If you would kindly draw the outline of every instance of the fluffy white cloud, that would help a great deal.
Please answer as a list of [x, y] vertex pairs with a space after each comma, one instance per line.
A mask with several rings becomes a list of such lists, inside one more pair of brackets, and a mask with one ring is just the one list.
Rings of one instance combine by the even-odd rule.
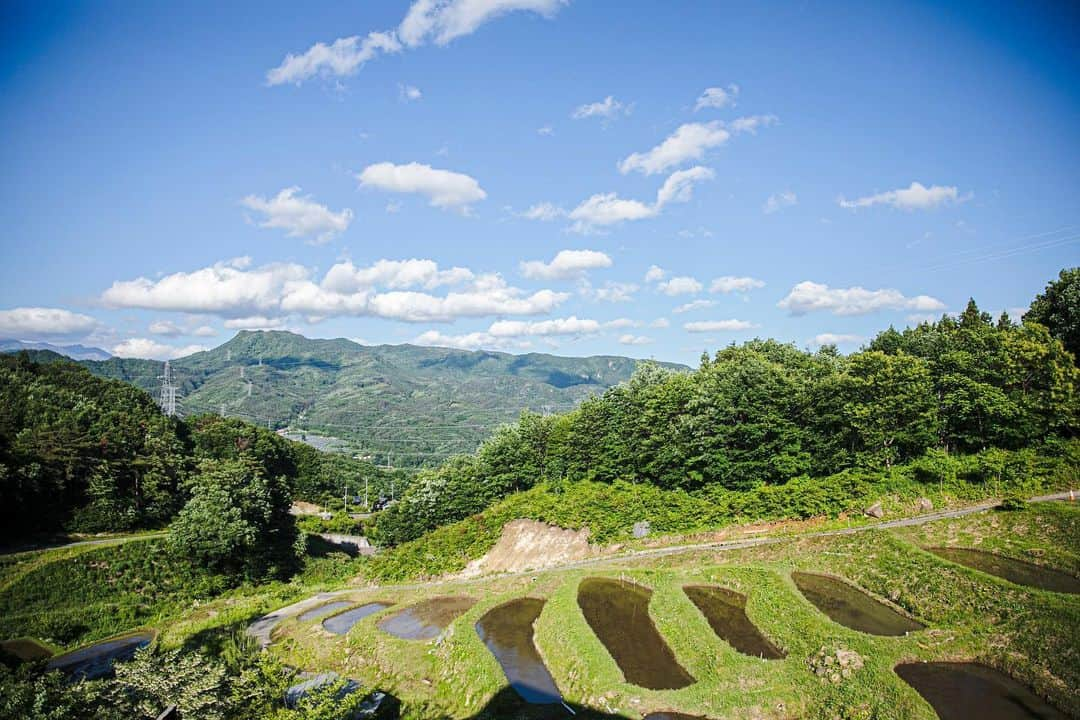
[[619, 171], [624, 174], [636, 170], [649, 175], [663, 172], [691, 160], [701, 160], [708, 149], [721, 145], [729, 140], [731, 135], [718, 120], [710, 123], [688, 123], [682, 125], [659, 145], [644, 153], [632, 153], [618, 164]]
[[715, 293], [747, 292], [752, 289], [760, 288], [765, 286], [765, 281], [751, 277], [722, 276], [713, 280], [710, 286], [710, 292]]
[[545, 125], [537, 129], [537, 133], [542, 136], [551, 136], [554, 132], [553, 127], [549, 125]]
[[591, 319], [582, 319], [572, 316], [565, 318], [557, 318], [533, 322], [504, 320], [492, 323], [487, 330], [459, 335], [447, 335], [434, 330], [423, 333], [414, 340], [417, 344], [443, 346], [466, 349], [489, 348], [502, 349], [525, 348], [531, 345], [527, 338], [547, 338], [559, 336], [575, 336], [594, 335], [606, 329], [614, 329], [632, 326], [633, 322], [625, 319], [604, 323]]
[[693, 277], [687, 276], [676, 276], [668, 280], [660, 282], [657, 286], [658, 290], [666, 295], [673, 296], [684, 294], [694, 294], [700, 292], [703, 288], [702, 283]]
[[680, 314], [716, 306], [716, 302], [712, 300], [703, 299], [700, 299], [675, 307], [672, 312]]
[[801, 315], [816, 311], [828, 311], [838, 315], [860, 315], [882, 310], [911, 310], [923, 312], [945, 309], [945, 305], [938, 299], [924, 295], [907, 298], [900, 291], [893, 289], [868, 290], [858, 286], [847, 288], [830, 288], [828, 285], [805, 281], [793, 287], [789, 294], [778, 303], [778, 307], [786, 309], [793, 315]]
[[471, 270], [461, 267], [455, 267], [445, 270], [440, 270], [438, 264], [431, 260], [424, 259], [392, 260], [382, 259], [367, 267], [356, 267], [350, 260], [337, 263], [328, 270], [321, 284], [323, 288], [340, 293], [353, 293], [363, 289], [382, 287], [393, 289], [403, 289], [413, 287], [421, 287], [431, 289], [446, 285], [457, 285], [473, 280], [475, 276]]
[[757, 328], [760, 326], [748, 321], [734, 319], [727, 319], [729, 320], [691, 322], [684, 324], [683, 328], [689, 332], [697, 333], [723, 331], [739, 331]]
[[142, 338], [129, 338], [112, 347], [110, 351], [113, 355], [123, 358], [138, 358], [160, 360], [170, 360], [205, 351], [207, 347], [200, 345], [191, 345], [180, 347], [173, 346], [150, 339]]
[[414, 162], [398, 166], [388, 161], [367, 166], [357, 177], [361, 185], [389, 192], [422, 194], [428, 197], [432, 206], [465, 210], [473, 203], [485, 199], [487, 195], [475, 179], [465, 174], [434, 168], [428, 165]]
[[810, 341], [810, 345], [817, 347], [828, 345], [834, 345], [858, 343], [866, 339], [861, 336], [853, 334], [822, 333], [817, 335]]
[[149, 332], [156, 335], [169, 336], [177, 336], [185, 334], [183, 329], [171, 321], [166, 321], [156, 321], [151, 323], [148, 328]]
[[567, 214], [564, 209], [549, 202], [543, 202], [532, 206], [520, 215], [525, 219], [543, 221], [551, 221], [563, 217]]
[[591, 250], [562, 250], [548, 263], [537, 260], [520, 262], [520, 270], [523, 276], [533, 279], [565, 279], [579, 277], [588, 270], [606, 268], [612, 266], [612, 260], [608, 255], [602, 252]]
[[666, 271], [656, 265], [651, 265], [645, 274], [644, 279], [646, 283], [656, 282], [662, 280], [666, 275]]
[[19, 307], [7, 310], [0, 310], [0, 337], [22, 340], [31, 340], [43, 338], [82, 335], [94, 331], [98, 326], [98, 321], [89, 316], [58, 308], [30, 307]]
[[326, 206], [316, 203], [308, 196], [298, 197], [299, 187], [294, 186], [281, 190], [275, 197], [268, 199], [254, 195], [248, 195], [240, 202], [244, 207], [263, 214], [264, 218], [258, 225], [265, 228], [280, 228], [286, 230], [289, 237], [306, 237], [314, 244], [323, 244], [347, 229], [353, 218], [353, 211], [347, 208], [335, 213]]
[[767, 127], [775, 124], [779, 121], [776, 115], [762, 115], [748, 116], [737, 118], [729, 123], [728, 127], [732, 132], [737, 134], [744, 133], [756, 134], [757, 129], [761, 127]]
[[429, 330], [416, 337], [412, 342], [417, 345], [452, 348], [466, 350], [489, 349], [508, 350], [512, 349], [523, 350], [530, 348], [532, 343], [514, 338], [497, 338], [486, 332], [476, 332], [458, 335], [445, 334], [435, 330]]
[[580, 105], [572, 112], [571, 117], [574, 119], [584, 119], [592, 117], [611, 118], [620, 114], [629, 114], [631, 108], [618, 101], [611, 96], [607, 96], [603, 101], [596, 102]]
[[961, 197], [957, 187], [933, 185], [929, 187], [913, 181], [909, 187], [879, 193], [848, 201], [842, 197], [837, 201], [842, 208], [855, 209], [880, 205], [885, 205], [904, 210], [925, 210], [948, 204], [962, 202], [970, 198], [970, 194]]
[[422, 93], [419, 88], [411, 85], [399, 84], [399, 98], [405, 102], [420, 100], [422, 97]]
[[277, 308], [287, 285], [308, 279], [309, 271], [301, 265], [289, 263], [271, 264], [249, 271], [250, 258], [242, 257], [188, 273], [178, 272], [155, 281], [144, 277], [129, 281], [117, 281], [100, 296], [107, 307], [220, 314], [235, 317], [260, 314]]
[[314, 76], [339, 77], [351, 75], [366, 63], [382, 53], [395, 53], [407, 48], [415, 48], [430, 42], [443, 46], [458, 37], [470, 34], [482, 25], [500, 15], [514, 11], [530, 11], [550, 18], [568, 0], [416, 0], [410, 7], [405, 17], [396, 29], [382, 32], [371, 32], [366, 37], [354, 36], [339, 39], [331, 44], [317, 43], [300, 55], [288, 54], [281, 64], [267, 72], [266, 81], [269, 86], [292, 83], [298, 85]]
[[270, 330], [283, 328], [286, 322], [286, 318], [280, 317], [252, 316], [249, 317], [229, 319], [223, 322], [225, 328], [231, 329], [254, 330]]
[[625, 334], [620, 336], [618, 340], [620, 344], [627, 345], [644, 345], [652, 343], [653, 339], [649, 337], [641, 335]]
[[598, 321], [590, 319], [580, 319], [575, 316], [565, 318], [558, 318], [547, 320], [530, 322], [524, 321], [498, 321], [489, 326], [488, 333], [495, 337], [545, 336], [560, 335], [581, 335], [594, 334], [600, 331], [604, 326]]
[[703, 109], [710, 108], [718, 109], [735, 104], [735, 100], [739, 92], [739, 87], [735, 84], [729, 84], [727, 88], [713, 87], [706, 88], [698, 99], [695, 105], [695, 112]]
[[198, 337], [210, 337], [215, 336], [218, 334], [215, 329], [207, 325], [204, 325], [197, 327], [191, 331], [191, 335]]
[[782, 192], [771, 195], [762, 206], [763, 213], [772, 214], [784, 208], [796, 205], [798, 202], [797, 195], [791, 191], [782, 191]]
[[598, 301], [615, 303], [620, 302], [628, 302], [633, 300], [633, 295], [638, 291], [639, 285], [632, 283], [613, 282], [609, 281], [599, 288], [594, 288], [586, 283], [581, 288], [581, 294], [587, 297]]
[[711, 179], [715, 176], [711, 169], [699, 166], [672, 173], [658, 191], [656, 201], [650, 205], [640, 201], [620, 198], [615, 193], [597, 194], [589, 198], [569, 213], [568, 217], [574, 221], [570, 229], [576, 232], [585, 233], [624, 222], [650, 218], [659, 215], [665, 206], [673, 202], [688, 202], [692, 197], [693, 186], [698, 182]]
[[649, 326], [651, 328], [656, 328], [660, 329], [667, 328], [671, 325], [667, 318], [658, 318], [650, 323]]

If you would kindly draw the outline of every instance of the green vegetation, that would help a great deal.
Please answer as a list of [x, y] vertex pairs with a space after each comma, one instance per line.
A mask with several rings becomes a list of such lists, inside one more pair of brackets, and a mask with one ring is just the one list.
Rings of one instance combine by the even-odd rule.
[[1051, 335], [1062, 342], [1066, 350], [1080, 358], [1080, 267], [1061, 270], [1058, 279], [1047, 284], [1045, 291], [1034, 299], [1029, 310], [1024, 316], [1024, 321], [1037, 323], [1048, 328]]

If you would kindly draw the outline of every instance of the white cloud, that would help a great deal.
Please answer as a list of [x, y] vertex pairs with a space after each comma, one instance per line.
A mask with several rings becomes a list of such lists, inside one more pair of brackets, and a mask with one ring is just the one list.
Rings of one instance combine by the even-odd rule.
[[314, 76], [333, 77], [348, 76], [381, 53], [395, 53], [407, 48], [415, 48], [430, 42], [443, 46], [455, 38], [471, 34], [482, 25], [500, 15], [515, 11], [528, 11], [547, 17], [552, 17], [567, 0], [416, 0], [410, 7], [405, 17], [396, 29], [383, 32], [371, 32], [366, 37], [354, 36], [339, 39], [331, 44], [317, 43], [300, 55], [288, 54], [279, 66], [267, 72], [266, 81], [269, 86], [291, 83], [298, 85]]
[[629, 302], [633, 300], [633, 295], [639, 290], [639, 286], [633, 283], [613, 282], [609, 281], [599, 288], [594, 288], [587, 284], [581, 288], [582, 295], [598, 301], [618, 303], [619, 302]]
[[326, 206], [314, 202], [309, 196], [296, 197], [301, 188], [294, 186], [282, 190], [273, 198], [267, 199], [254, 195], [248, 195], [240, 203], [251, 210], [262, 213], [265, 219], [259, 223], [261, 227], [285, 229], [289, 237], [308, 237], [313, 244], [321, 244], [329, 241], [334, 236], [345, 231], [353, 219], [353, 210], [346, 208], [336, 214]]
[[215, 329], [207, 325], [202, 325], [191, 331], [191, 335], [198, 337], [210, 337], [215, 336], [218, 334]]
[[98, 321], [89, 316], [58, 308], [30, 307], [19, 307], [7, 310], [0, 310], [0, 337], [23, 340], [88, 334], [98, 328]]
[[716, 305], [716, 301], [705, 299], [698, 299], [674, 308], [672, 312], [679, 314], [712, 307]]
[[735, 84], [729, 84], [727, 88], [713, 87], [706, 88], [698, 99], [695, 105], [695, 112], [707, 108], [719, 109], [725, 107], [735, 105], [735, 100], [739, 93], [739, 87]]
[[185, 334], [184, 330], [174, 323], [170, 321], [156, 321], [151, 323], [148, 328], [149, 332], [156, 335], [169, 336], [177, 336]]
[[399, 98], [402, 100], [407, 102], [420, 100], [422, 97], [422, 93], [419, 88], [411, 85], [399, 84]]
[[554, 131], [552, 125], [546, 125], [537, 129], [537, 133], [542, 136], [552, 136]]
[[883, 205], [910, 211], [931, 209], [943, 205], [962, 202], [970, 198], [970, 193], [961, 197], [957, 187], [932, 185], [928, 187], [913, 181], [909, 187], [879, 193], [848, 201], [842, 197], [837, 201], [842, 208], [855, 209]]
[[763, 213], [772, 214], [784, 208], [796, 205], [798, 202], [797, 195], [791, 191], [782, 191], [782, 192], [771, 195], [762, 206]]
[[776, 115], [762, 115], [748, 116], [737, 118], [728, 124], [728, 128], [735, 134], [745, 133], [756, 134], [757, 129], [761, 127], [767, 127], [775, 124], [779, 121]]
[[629, 318], [624, 317], [602, 323], [605, 329], [622, 329], [638, 327], [640, 323]]
[[609, 119], [620, 114], [629, 114], [631, 109], [616, 99], [609, 95], [602, 101], [585, 104], [579, 106], [572, 112], [571, 117], [574, 119], [584, 119], [592, 117], [598, 117]]
[[822, 333], [817, 335], [810, 341], [810, 345], [816, 347], [827, 345], [831, 345], [850, 344], [862, 342], [865, 338], [861, 336], [853, 334]]
[[200, 345], [191, 345], [180, 347], [176, 347], [145, 338], [129, 338], [112, 347], [110, 351], [115, 356], [125, 358], [138, 358], [160, 360], [169, 360], [187, 356], [197, 352], [205, 351], [207, 347]]
[[731, 135], [718, 120], [710, 123], [689, 123], [681, 125], [677, 130], [659, 145], [644, 153], [633, 153], [621, 161], [618, 166], [621, 173], [625, 174], [637, 170], [648, 175], [662, 172], [691, 160], [701, 160], [708, 149], [721, 145], [729, 140]]
[[765, 286], [765, 281], [751, 277], [722, 276], [713, 280], [710, 286], [710, 292], [715, 293], [747, 292], [752, 289], [760, 288]]
[[484, 199], [488, 196], [475, 179], [465, 174], [434, 168], [428, 165], [414, 162], [398, 166], [388, 161], [367, 166], [357, 177], [361, 185], [389, 192], [422, 194], [428, 197], [432, 206], [465, 210], [473, 203]]
[[417, 345], [452, 348], [465, 350], [492, 349], [506, 350], [511, 349], [523, 350], [531, 347], [531, 343], [513, 338], [497, 338], [485, 332], [476, 332], [459, 335], [453, 335], [445, 334], [435, 330], [429, 330], [416, 337], [413, 341]]
[[423, 333], [414, 340], [417, 344], [445, 346], [466, 349], [489, 348], [504, 349], [513, 348], [520, 349], [532, 345], [526, 338], [547, 338], [563, 336], [579, 336], [594, 335], [606, 329], [614, 329], [632, 326], [634, 322], [624, 319], [604, 323], [591, 319], [580, 319], [575, 316], [559, 318], [533, 322], [503, 320], [492, 323], [487, 330], [459, 335], [448, 335], [434, 330]]
[[590, 319], [580, 319], [575, 316], [530, 322], [526, 321], [498, 321], [489, 326], [488, 333], [495, 337], [541, 336], [563, 335], [577, 335], [594, 334], [600, 331], [603, 327], [600, 322]]
[[627, 345], [645, 345], [654, 342], [652, 338], [641, 335], [625, 334], [620, 336], [618, 340], [620, 344]]
[[549, 202], [543, 202], [532, 206], [520, 215], [525, 219], [543, 221], [551, 221], [563, 217], [567, 214], [564, 209]]
[[670, 321], [666, 318], [658, 318], [650, 323], [649, 326], [651, 328], [656, 328], [661, 329], [670, 327]]
[[758, 325], [748, 321], [733, 319], [726, 320], [689, 322], [683, 325], [683, 328], [689, 332], [697, 333], [721, 331], [739, 331], [758, 328]]
[[587, 233], [597, 229], [619, 224], [623, 222], [650, 218], [659, 215], [665, 206], [673, 202], [686, 202], [691, 199], [694, 183], [714, 178], [714, 172], [708, 168], [698, 166], [672, 173], [658, 191], [656, 201], [650, 205], [640, 201], [620, 198], [615, 193], [595, 194], [569, 213], [568, 217], [574, 221], [570, 228], [574, 232]]
[[225, 328], [232, 329], [255, 330], [270, 330], [283, 328], [286, 323], [286, 319], [282, 317], [251, 316], [253, 317], [236, 318], [225, 320], [223, 324]]
[[666, 275], [666, 271], [656, 265], [651, 265], [645, 274], [644, 279], [646, 283], [656, 282], [662, 280]]
[[360, 290], [381, 287], [400, 289], [419, 287], [430, 289], [445, 285], [457, 285], [473, 280], [475, 276], [471, 270], [456, 266], [446, 270], [440, 270], [438, 264], [431, 260], [423, 259], [393, 260], [382, 259], [367, 267], [357, 267], [350, 261], [343, 261], [335, 264], [327, 272], [321, 284], [323, 288], [340, 293], [354, 293]]
[[657, 285], [657, 289], [661, 292], [667, 295], [672, 296], [683, 294], [694, 294], [700, 292], [703, 288], [702, 283], [693, 277], [685, 276], [678, 276], [662, 282]]
[[611, 267], [612, 259], [606, 253], [590, 250], [562, 250], [548, 263], [541, 261], [524, 261], [520, 263], [520, 269], [523, 276], [533, 279], [565, 279], [579, 277], [588, 270]]
[[938, 299], [924, 295], [909, 298], [904, 296], [900, 291], [893, 289], [868, 290], [858, 286], [847, 288], [831, 288], [824, 284], [805, 281], [793, 287], [789, 294], [778, 303], [778, 307], [786, 309], [793, 315], [801, 315], [816, 311], [829, 311], [836, 315], [860, 315], [882, 310], [911, 310], [924, 312], [944, 309], [945, 305]]

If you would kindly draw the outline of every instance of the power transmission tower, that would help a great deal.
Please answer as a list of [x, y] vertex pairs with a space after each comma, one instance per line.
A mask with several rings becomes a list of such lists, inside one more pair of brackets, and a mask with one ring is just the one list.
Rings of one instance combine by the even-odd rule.
[[167, 416], [172, 417], [177, 415], [178, 386], [174, 382], [171, 370], [170, 361], [165, 361], [163, 375], [159, 376], [162, 381], [159, 397], [159, 405], [163, 413]]
[[225, 418], [227, 410], [226, 403], [222, 403], [220, 407], [220, 416]]

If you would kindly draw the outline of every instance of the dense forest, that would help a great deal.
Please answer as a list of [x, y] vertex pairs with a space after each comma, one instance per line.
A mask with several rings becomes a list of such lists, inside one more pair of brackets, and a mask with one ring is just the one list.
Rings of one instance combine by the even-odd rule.
[[84, 368], [68, 361], [37, 363], [20, 353], [0, 357], [0, 539], [7, 541], [55, 532], [110, 532], [157, 528], [167, 525], [206, 483], [205, 477], [217, 477], [216, 487], [242, 467], [244, 480], [282, 482], [285, 501], [294, 498], [321, 502], [340, 495], [347, 484], [352, 492], [362, 491], [365, 479], [370, 482], [373, 496], [388, 492], [392, 475], [371, 465], [343, 455], [325, 453], [239, 419], [202, 415], [183, 420], [163, 416], [150, 395], [128, 383], [96, 377]]
[[480, 511], [508, 495], [540, 484], [582, 481], [645, 483], [664, 489], [679, 489], [714, 499], [725, 492], [746, 491], [845, 472], [876, 472], [907, 462], [925, 478], [935, 478], [966, 457], [971, 476], [1000, 476], [1012, 450], [1037, 447], [1054, 456], [1066, 452], [1059, 444], [1080, 434], [1080, 372], [1066, 343], [1075, 343], [1080, 269], [1067, 270], [1040, 295], [1019, 325], [1003, 313], [996, 321], [972, 300], [961, 314], [899, 331], [889, 327], [860, 351], [845, 357], [828, 345], [813, 353], [770, 340], [757, 340], [702, 356], [699, 368], [686, 374], [644, 364], [629, 381], [586, 401], [570, 413], [553, 416], [524, 413], [518, 423], [501, 428], [473, 455], [455, 457], [436, 470], [422, 471], [401, 502], [379, 516], [376, 531], [383, 543], [401, 543]]

